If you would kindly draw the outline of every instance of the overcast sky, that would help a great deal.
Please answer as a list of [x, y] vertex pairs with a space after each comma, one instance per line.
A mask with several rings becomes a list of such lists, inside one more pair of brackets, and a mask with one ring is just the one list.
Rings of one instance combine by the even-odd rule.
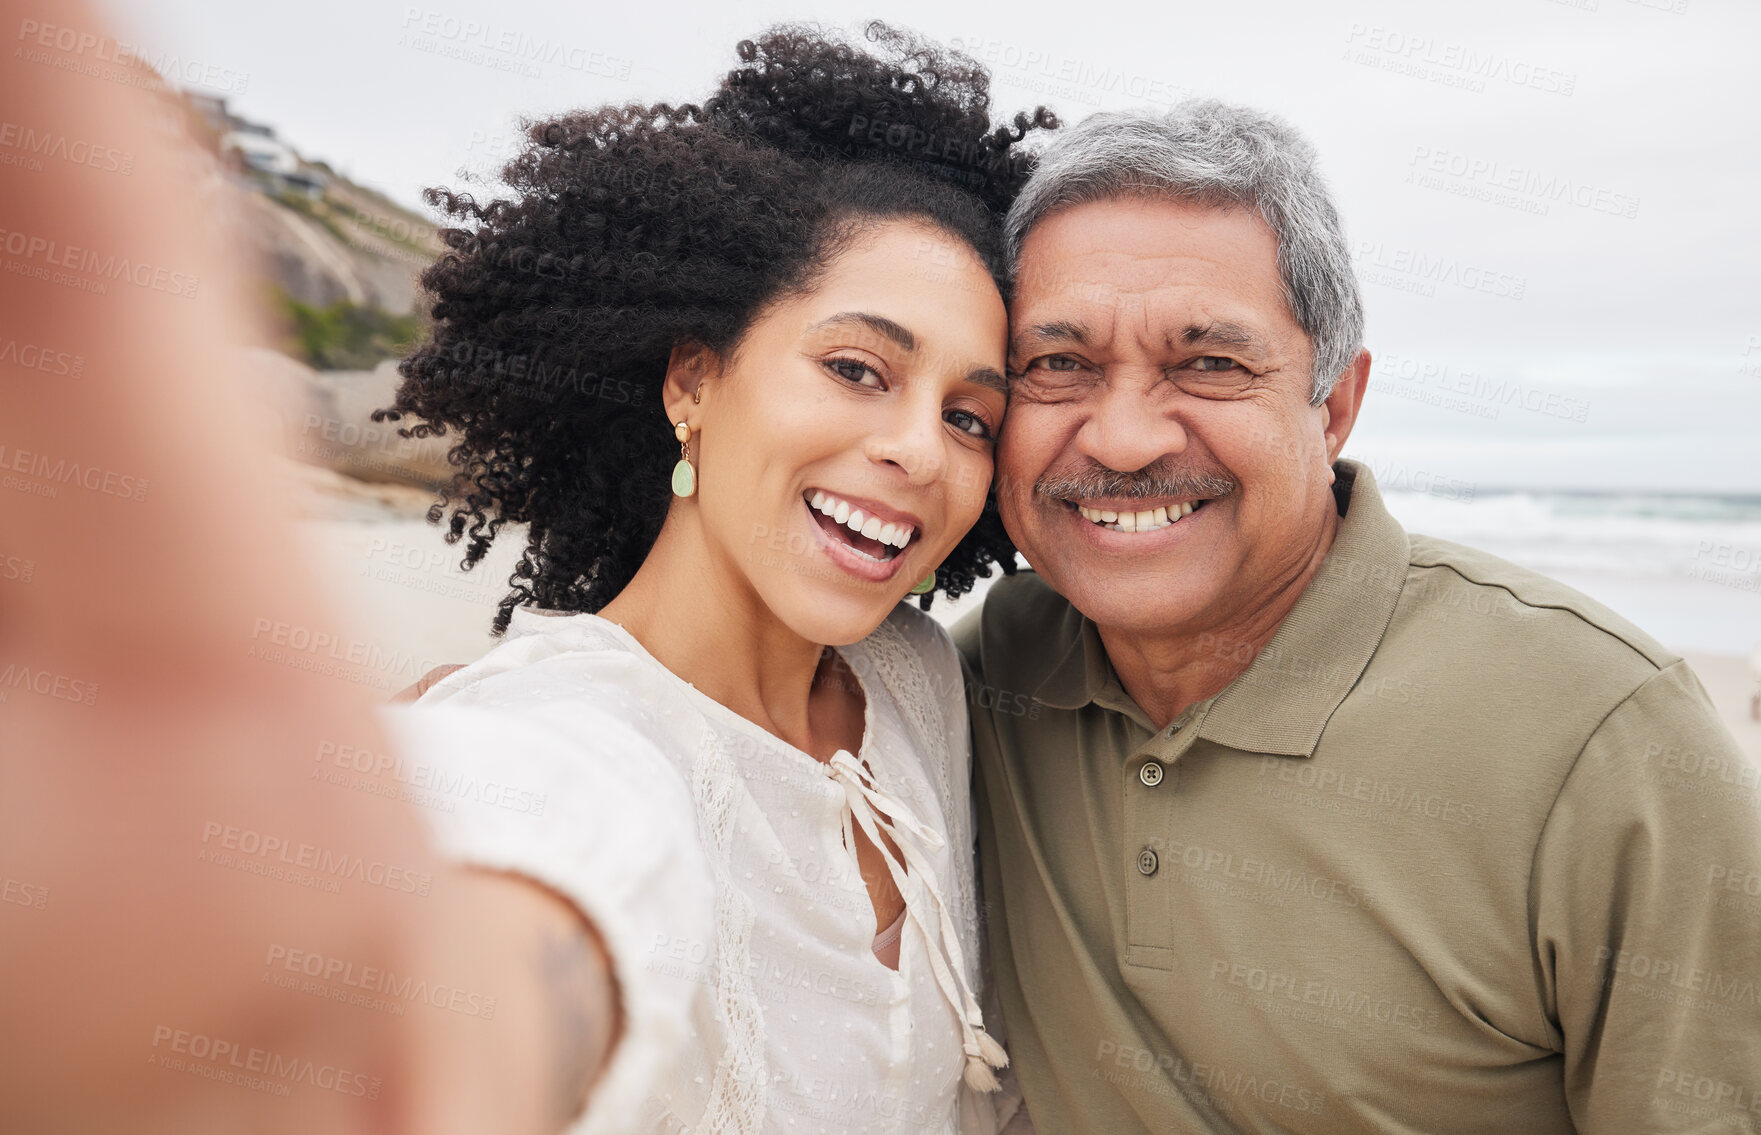
[[[876, 15], [965, 48], [992, 67], [998, 111], [1048, 104], [1070, 122], [1094, 110], [1162, 104], [1192, 93], [1252, 103], [1283, 114], [1315, 140], [1346, 217], [1370, 311], [1369, 344], [1381, 360], [1358, 443], [1390, 461], [1424, 459], [1478, 483], [1761, 490], [1761, 219], [1761, 4], [1751, 0], [1231, 0], [1227, 3], [894, 1], [646, 5], [550, 0], [301, 0], [157, 0], [149, 6], [111, 0], [113, 16], [146, 56], [228, 98], [235, 112], [272, 124], [293, 147], [418, 208], [422, 186], [463, 184], [463, 171], [492, 172], [514, 144], [517, 118], [608, 102], [700, 99], [734, 60], [733, 44], [778, 19], [805, 19], [848, 28]], [[1527, 383], [1519, 399], [1488, 383]]]

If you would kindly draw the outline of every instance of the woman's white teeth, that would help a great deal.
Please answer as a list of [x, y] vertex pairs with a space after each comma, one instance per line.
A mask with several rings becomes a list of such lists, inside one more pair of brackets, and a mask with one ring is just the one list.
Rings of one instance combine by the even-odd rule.
[[809, 501], [811, 507], [860, 535], [899, 549], [906, 548], [916, 532], [911, 526], [882, 521], [821, 490], [816, 490]]
[[1185, 502], [1171, 507], [1159, 507], [1152, 510], [1119, 512], [1076, 505], [1079, 514], [1093, 523], [1111, 528], [1116, 531], [1131, 532], [1151, 531], [1164, 528], [1184, 517], [1191, 514], [1200, 502]]

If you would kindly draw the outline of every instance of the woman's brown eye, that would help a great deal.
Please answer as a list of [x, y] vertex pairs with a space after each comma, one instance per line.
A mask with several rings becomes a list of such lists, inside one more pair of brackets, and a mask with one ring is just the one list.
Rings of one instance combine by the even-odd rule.
[[965, 410], [951, 410], [944, 418], [958, 429], [979, 438], [991, 438], [991, 432], [987, 423], [977, 415]]
[[826, 361], [825, 365], [841, 378], [854, 384], [874, 388], [881, 387], [879, 375], [873, 368], [859, 361], [845, 358], [837, 358]]

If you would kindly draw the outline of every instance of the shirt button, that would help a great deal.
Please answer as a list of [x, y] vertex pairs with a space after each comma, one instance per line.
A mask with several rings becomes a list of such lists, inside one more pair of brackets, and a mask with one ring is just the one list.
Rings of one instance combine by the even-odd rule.
[[1155, 787], [1162, 782], [1164, 775], [1164, 767], [1159, 763], [1153, 760], [1144, 764], [1140, 769], [1139, 778], [1142, 784], [1148, 787]]
[[1142, 850], [1137, 858], [1137, 868], [1143, 876], [1152, 876], [1158, 869], [1158, 856], [1153, 849], [1147, 847]]

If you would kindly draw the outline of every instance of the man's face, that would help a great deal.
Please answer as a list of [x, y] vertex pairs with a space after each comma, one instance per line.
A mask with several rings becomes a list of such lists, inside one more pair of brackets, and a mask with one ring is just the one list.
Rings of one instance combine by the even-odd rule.
[[998, 500], [1003, 521], [1020, 550], [1046, 581], [1103, 628], [1160, 635], [1228, 625], [1299, 579], [1332, 532], [1331, 466], [1351, 417], [1329, 429], [1330, 406], [1310, 407], [1312, 342], [1288, 309], [1276, 264], [1277, 238], [1256, 214], [1243, 210], [1152, 200], [1119, 199], [1069, 207], [1036, 224], [1023, 244], [1011, 324], [1012, 401], [998, 452]]

